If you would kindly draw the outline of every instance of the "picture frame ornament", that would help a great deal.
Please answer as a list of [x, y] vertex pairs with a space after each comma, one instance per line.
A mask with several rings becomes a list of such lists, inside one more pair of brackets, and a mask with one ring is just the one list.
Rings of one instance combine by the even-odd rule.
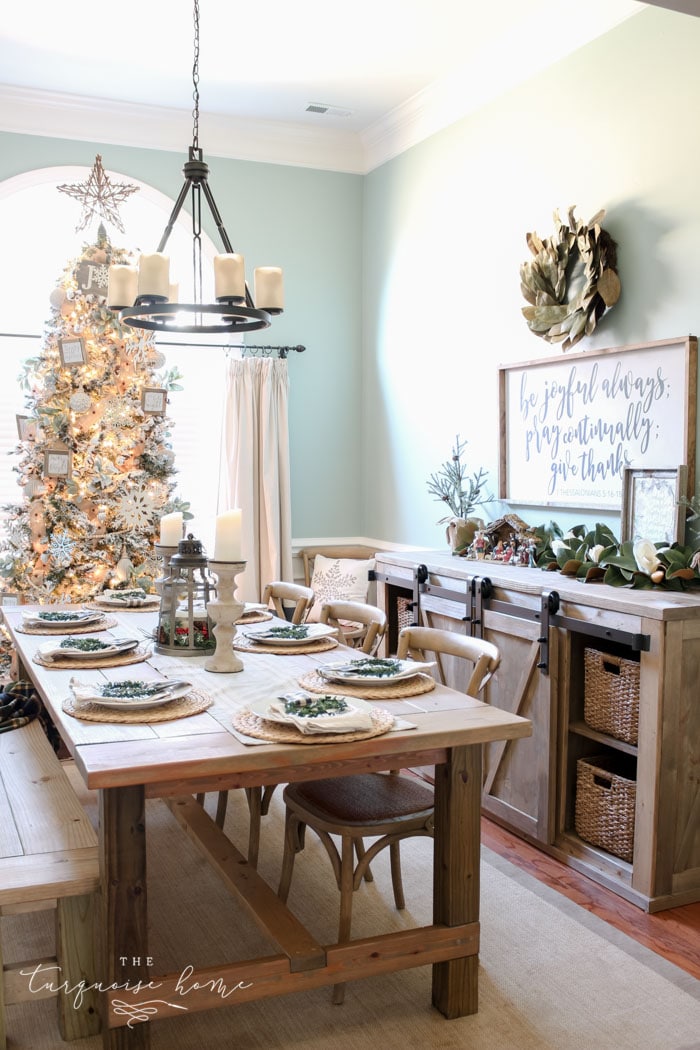
[[568, 212], [568, 223], [562, 222], [558, 212], [554, 212], [555, 231], [551, 236], [543, 240], [534, 232], [526, 234], [526, 240], [533, 257], [520, 266], [521, 291], [529, 305], [521, 309], [529, 328], [533, 333], [551, 343], [561, 342], [565, 352], [586, 336], [591, 335], [604, 313], [619, 300], [621, 285], [617, 270], [617, 244], [601, 224], [606, 212], [602, 208], [587, 224], [578, 219], [573, 205]]

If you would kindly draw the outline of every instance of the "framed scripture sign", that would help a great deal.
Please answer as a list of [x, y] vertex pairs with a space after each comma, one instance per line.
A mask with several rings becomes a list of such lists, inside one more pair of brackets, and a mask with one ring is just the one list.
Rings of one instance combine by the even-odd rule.
[[672, 469], [642, 469], [626, 468], [624, 472], [620, 537], [622, 542], [648, 539], [655, 543], [663, 541], [669, 544], [684, 541], [686, 507], [681, 501], [686, 494], [687, 472], [685, 465]]
[[70, 478], [72, 471], [72, 457], [69, 451], [61, 449], [50, 449], [45, 452], [44, 459], [44, 472], [45, 477], [66, 478]]
[[687, 465], [684, 496], [694, 493], [695, 469], [697, 372], [697, 338], [689, 337], [554, 357], [499, 368], [500, 433], [499, 498], [515, 504], [621, 510], [624, 468], [646, 469]]
[[78, 367], [87, 363], [87, 359], [85, 345], [82, 338], [77, 337], [69, 339], [58, 339], [58, 345], [61, 362], [64, 367]]
[[167, 390], [159, 388], [144, 388], [141, 401], [142, 409], [146, 414], [164, 414], [166, 410], [167, 398]]

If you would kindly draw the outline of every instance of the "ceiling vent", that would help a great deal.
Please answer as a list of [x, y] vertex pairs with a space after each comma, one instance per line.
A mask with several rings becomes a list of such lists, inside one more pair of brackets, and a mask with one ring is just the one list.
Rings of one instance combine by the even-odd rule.
[[322, 103], [308, 103], [305, 109], [306, 112], [321, 115], [325, 115], [337, 117], [349, 117], [353, 114], [350, 110]]

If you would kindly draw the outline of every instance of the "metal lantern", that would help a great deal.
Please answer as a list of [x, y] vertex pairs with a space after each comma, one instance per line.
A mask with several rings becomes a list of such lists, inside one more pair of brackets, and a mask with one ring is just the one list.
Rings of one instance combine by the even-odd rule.
[[177, 553], [170, 558], [168, 573], [162, 581], [159, 616], [154, 649], [160, 653], [177, 656], [193, 656], [204, 655], [214, 649], [216, 644], [206, 606], [215, 594], [214, 582], [207, 570], [207, 560], [201, 542], [190, 535], [178, 543]]

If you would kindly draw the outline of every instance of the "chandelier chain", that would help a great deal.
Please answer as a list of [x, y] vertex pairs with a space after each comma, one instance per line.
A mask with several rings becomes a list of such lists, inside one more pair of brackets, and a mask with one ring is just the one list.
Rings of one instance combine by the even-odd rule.
[[194, 10], [193, 14], [194, 24], [194, 52], [192, 72], [194, 106], [192, 111], [193, 121], [193, 150], [199, 149], [199, 61], [200, 43], [199, 20], [199, 0], [194, 0]]

